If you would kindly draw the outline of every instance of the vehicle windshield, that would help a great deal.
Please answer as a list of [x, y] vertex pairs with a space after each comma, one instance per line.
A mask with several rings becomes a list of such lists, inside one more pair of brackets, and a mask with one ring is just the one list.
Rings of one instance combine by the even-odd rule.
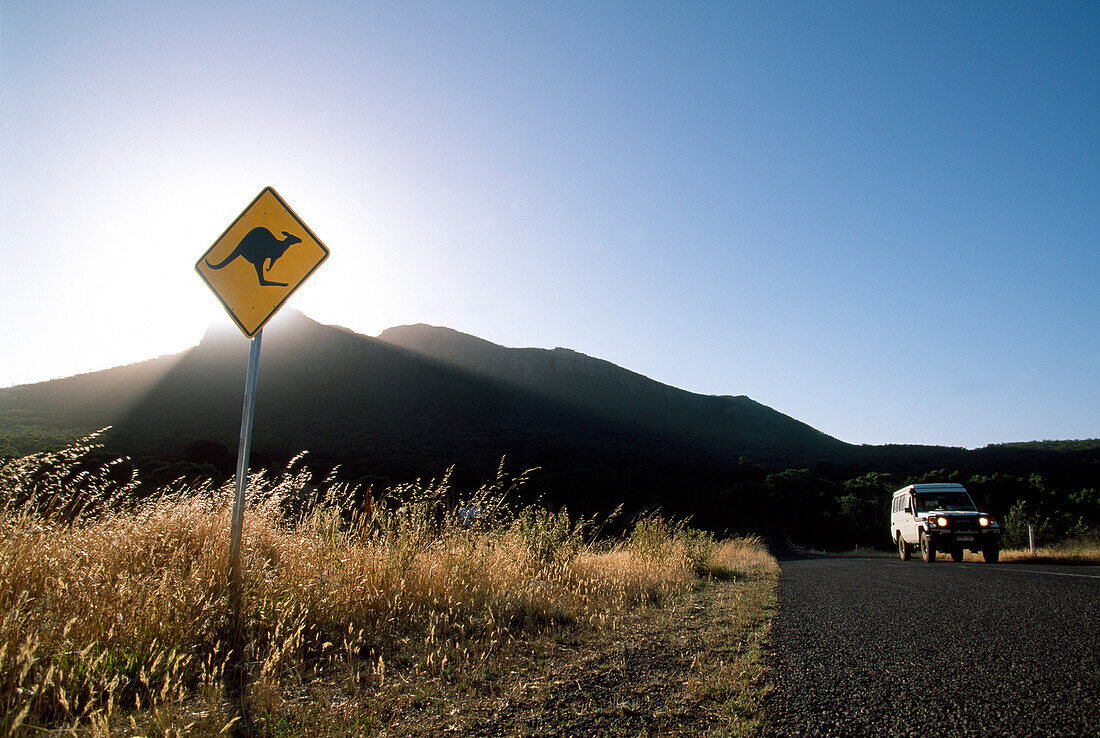
[[917, 512], [926, 512], [934, 510], [957, 511], [976, 511], [976, 507], [967, 493], [960, 491], [918, 493], [916, 497], [916, 504]]

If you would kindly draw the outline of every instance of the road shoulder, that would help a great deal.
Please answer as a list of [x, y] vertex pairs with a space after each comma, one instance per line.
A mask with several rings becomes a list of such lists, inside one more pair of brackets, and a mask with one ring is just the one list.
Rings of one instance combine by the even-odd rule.
[[733, 581], [701, 580], [694, 590], [671, 601], [628, 615], [613, 627], [571, 637], [534, 641], [518, 651], [490, 695], [463, 699], [452, 714], [425, 715], [393, 728], [406, 735], [452, 733], [485, 736], [617, 735], [697, 736], [702, 735], [745, 736], [758, 734], [763, 721], [763, 697], [766, 692], [764, 646], [775, 609], [775, 574]]

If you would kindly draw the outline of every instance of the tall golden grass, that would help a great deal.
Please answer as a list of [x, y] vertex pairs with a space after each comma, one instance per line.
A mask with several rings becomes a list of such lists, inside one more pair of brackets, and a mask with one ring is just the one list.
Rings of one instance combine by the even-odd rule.
[[[593, 541], [594, 522], [534, 506], [512, 509], [505, 503], [524, 479], [501, 474], [458, 504], [447, 479], [396, 486], [363, 506], [363, 492], [326, 480], [318, 486], [295, 460], [284, 474], [251, 476], [243, 539], [245, 660], [251, 677], [250, 702], [265, 721], [291, 720], [323, 683], [332, 721], [354, 721], [368, 731], [372, 720], [386, 720], [384, 711], [350, 714], [339, 705], [361, 704], [361, 694], [379, 695], [416, 677], [462, 679], [494, 669], [494, 655], [523, 634], [558, 627], [606, 626], [628, 608], [659, 601], [690, 588], [698, 571], [723, 576], [748, 576], [769, 566], [758, 541], [716, 543], [708, 536], [655, 516], [640, 519], [624, 538]], [[133, 481], [119, 481], [109, 467], [83, 468], [93, 437], [69, 449], [8, 461], [0, 470], [0, 587], [0, 732], [16, 734], [40, 728], [98, 735], [138, 732], [155, 734], [218, 733], [235, 719], [223, 700], [222, 683], [230, 649], [227, 574], [232, 486], [175, 483], [139, 503], [132, 500]]]
[[1034, 552], [1027, 549], [1007, 549], [1001, 551], [1001, 561], [1016, 563], [1033, 563], [1079, 565], [1100, 565], [1100, 531], [1092, 531], [1083, 535], [1072, 538], [1053, 545], [1037, 547]]

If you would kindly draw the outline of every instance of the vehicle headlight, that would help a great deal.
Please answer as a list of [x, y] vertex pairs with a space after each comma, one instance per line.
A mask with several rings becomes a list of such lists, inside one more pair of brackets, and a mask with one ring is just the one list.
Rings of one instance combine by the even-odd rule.
[[989, 526], [991, 522], [989, 518], [985, 516], [981, 516], [978, 520], [980, 526], [984, 528]]
[[949, 525], [949, 521], [946, 517], [942, 516], [938, 516], [935, 520], [937, 527], [946, 527]]

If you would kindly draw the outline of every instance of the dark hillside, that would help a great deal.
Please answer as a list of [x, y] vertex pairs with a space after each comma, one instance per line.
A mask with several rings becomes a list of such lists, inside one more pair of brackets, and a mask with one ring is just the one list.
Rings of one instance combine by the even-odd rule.
[[[771, 462], [827, 458], [846, 445], [747, 398], [707, 397], [676, 390], [601, 361], [574, 352], [507, 349], [466, 336], [467, 361], [449, 361], [335, 327], [321, 325], [298, 313], [291, 312], [265, 330], [257, 404], [255, 447], [260, 454], [279, 455], [307, 448], [319, 455], [344, 462], [371, 461], [393, 471], [435, 473], [450, 464], [494, 465], [502, 454], [513, 456], [514, 463], [606, 469], [654, 465], [680, 467], [699, 461], [708, 467], [744, 456]], [[198, 347], [183, 355], [130, 413], [117, 419], [116, 442], [157, 455], [176, 455], [185, 444], [202, 439], [233, 446], [237, 437], [247, 342], [229, 332], [210, 332]], [[505, 366], [544, 365], [518, 379], [515, 372], [474, 371], [471, 367], [504, 356]]]
[[[342, 463], [348, 475], [398, 479], [439, 474], [453, 464], [470, 481], [488, 477], [506, 454], [510, 468], [543, 467], [542, 487], [552, 491], [560, 487], [587, 493], [598, 487], [619, 501], [624, 494], [646, 497], [673, 486], [717, 484], [739, 456], [769, 450], [763, 437], [751, 446], [724, 447], [721, 439], [703, 442], [652, 423], [641, 424], [618, 413], [595, 413], [559, 398], [451, 366], [380, 340], [319, 324], [293, 312], [264, 331], [253, 448], [260, 459], [284, 459], [302, 449], [327, 462]], [[183, 458], [196, 441], [234, 451], [239, 431], [247, 342], [232, 333], [212, 333], [183, 357], [116, 425], [109, 438], [121, 451], [164, 458]]]
[[[356, 474], [397, 479], [438, 474], [454, 463], [463, 474], [486, 476], [507, 454], [511, 468], [537, 466], [563, 486], [605, 486], [649, 490], [671, 483], [683, 488], [724, 479], [742, 456], [771, 466], [827, 460], [846, 445], [745, 397], [706, 397], [668, 387], [611, 364], [567, 350], [509, 349], [446, 329], [394, 329], [382, 341], [312, 321], [296, 311], [285, 310], [264, 332], [253, 450], [258, 460], [278, 460], [305, 449]], [[73, 434], [113, 424], [108, 440], [116, 451], [134, 456], [213, 463], [224, 471], [236, 450], [248, 343], [231, 328], [211, 329], [198, 346], [182, 354], [97, 373], [0, 390], [0, 417], [9, 436], [21, 428]], [[411, 332], [451, 342], [443, 352], [399, 343]], [[26, 453], [37, 449], [22, 446], [13, 452]], [[35, 444], [32, 432], [23, 446]]]
[[743, 396], [712, 396], [700, 395], [663, 384], [613, 364], [568, 349], [506, 348], [454, 330], [420, 324], [387, 329], [378, 339], [468, 372], [540, 394], [606, 419], [629, 423], [641, 428], [678, 435], [703, 445], [767, 461], [797, 457], [805, 461], [833, 457], [848, 445], [790, 417]]
[[114, 422], [128, 412], [159, 382], [163, 379], [184, 354], [177, 354], [101, 371], [32, 384], [0, 389], [0, 456], [7, 448], [9, 453], [22, 455], [57, 446]]

